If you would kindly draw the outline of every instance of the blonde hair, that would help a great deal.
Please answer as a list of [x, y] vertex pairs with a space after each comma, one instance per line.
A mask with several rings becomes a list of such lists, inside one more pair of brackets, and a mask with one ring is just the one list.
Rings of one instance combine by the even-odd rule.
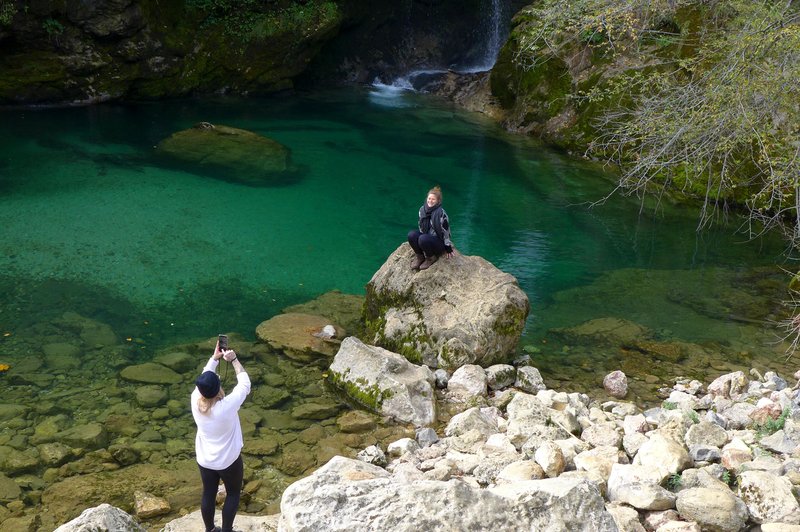
[[206, 414], [216, 402], [222, 399], [225, 395], [224, 390], [220, 387], [218, 394], [212, 398], [207, 398], [201, 395], [199, 397], [197, 402], [198, 410], [201, 414]]
[[436, 196], [438, 200], [438, 204], [442, 202], [442, 193], [441, 188], [437, 185], [428, 191], [428, 195], [432, 194]]

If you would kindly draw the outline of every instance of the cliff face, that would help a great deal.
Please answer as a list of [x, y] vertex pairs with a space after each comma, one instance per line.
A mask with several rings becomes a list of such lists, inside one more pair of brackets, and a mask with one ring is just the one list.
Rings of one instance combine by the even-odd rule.
[[172, 0], [67, 0], [60, 2], [37, 0], [3, 0], [0, 6], [0, 103], [89, 102], [123, 98], [160, 98], [212, 92], [265, 93], [290, 87], [292, 78], [302, 71], [324, 43], [336, 34], [344, 18], [342, 10], [334, 2], [310, 1], [302, 5], [291, 3], [257, 12], [241, 13], [232, 8], [219, 9], [195, 0], [185, 2]]
[[[308, 85], [371, 81], [379, 76], [386, 80], [415, 68], [443, 68], [470, 61], [483, 52], [486, 10], [492, 7], [491, 0], [408, 0], [401, 2], [372, 2], [365, 0], [131, 0], [0, 0], [0, 104], [87, 103], [117, 99], [154, 99], [213, 93], [260, 94], [291, 88], [298, 82]], [[523, 3], [518, 0], [502, 2], [508, 16]]]

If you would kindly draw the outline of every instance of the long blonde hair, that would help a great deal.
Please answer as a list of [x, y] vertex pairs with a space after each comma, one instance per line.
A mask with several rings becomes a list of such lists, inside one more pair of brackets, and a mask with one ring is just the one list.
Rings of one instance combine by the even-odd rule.
[[207, 398], [202, 395], [200, 395], [197, 401], [198, 411], [202, 414], [206, 414], [216, 402], [222, 399], [225, 395], [224, 391], [221, 386], [218, 394], [212, 398]]

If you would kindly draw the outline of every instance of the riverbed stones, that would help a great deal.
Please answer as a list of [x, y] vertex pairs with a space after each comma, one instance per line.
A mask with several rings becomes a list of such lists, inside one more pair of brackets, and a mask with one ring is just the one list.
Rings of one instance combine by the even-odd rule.
[[21, 494], [21, 490], [18, 484], [2, 473], [0, 473], [0, 503], [6, 503], [18, 499]]
[[181, 375], [172, 370], [167, 367], [156, 363], [149, 362], [141, 364], [130, 366], [123, 369], [120, 373], [120, 377], [129, 381], [148, 384], [176, 384], [182, 382], [183, 379]]
[[169, 502], [165, 499], [142, 490], [136, 490], [134, 493], [134, 514], [141, 519], [145, 519], [169, 513], [171, 509]]
[[403, 243], [390, 256], [367, 284], [365, 311], [368, 333], [375, 344], [402, 354], [415, 363], [421, 363], [433, 368], [441, 367], [451, 371], [466, 364], [490, 365], [508, 358], [515, 350], [529, 311], [529, 300], [513, 276], [499, 270], [483, 258], [457, 254], [449, 260], [441, 260], [424, 272], [416, 272], [407, 267], [414, 254], [408, 243]]
[[303, 362], [308, 362], [321, 358], [325, 359], [334, 356], [339, 348], [340, 344], [339, 340], [323, 338], [315, 335], [319, 333], [328, 325], [333, 325], [336, 332], [335, 338], [342, 338], [346, 332], [336, 324], [330, 324], [330, 319], [320, 316], [298, 313], [285, 313], [273, 317], [259, 324], [256, 329], [256, 335], [259, 339], [289, 358]]
[[366, 345], [355, 337], [349, 337], [344, 339], [329, 369], [329, 377], [333, 383], [354, 400], [373, 411], [419, 427], [432, 424], [436, 417], [436, 412], [433, 388], [434, 378], [432, 372], [427, 367], [414, 365], [400, 355], [379, 347]]

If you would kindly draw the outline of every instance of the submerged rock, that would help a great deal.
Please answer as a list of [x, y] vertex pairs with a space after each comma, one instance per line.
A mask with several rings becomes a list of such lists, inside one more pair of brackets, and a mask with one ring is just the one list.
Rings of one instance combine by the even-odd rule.
[[203, 170], [219, 175], [222, 179], [234, 181], [253, 186], [270, 185], [283, 174], [290, 170], [290, 153], [288, 148], [273, 140], [253, 132], [231, 127], [202, 122], [191, 128], [175, 133], [158, 144], [157, 149], [159, 153], [175, 160], [195, 166]]
[[438, 261], [428, 270], [417, 272], [410, 269], [409, 265], [414, 254], [409, 245], [405, 243], [397, 248], [368, 283], [365, 310], [367, 329], [375, 344], [401, 354], [414, 363], [421, 363], [433, 368], [441, 367], [451, 370], [467, 364], [490, 365], [508, 358], [514, 353], [529, 311], [528, 297], [520, 288], [512, 275], [503, 272], [481, 257], [459, 255]]

